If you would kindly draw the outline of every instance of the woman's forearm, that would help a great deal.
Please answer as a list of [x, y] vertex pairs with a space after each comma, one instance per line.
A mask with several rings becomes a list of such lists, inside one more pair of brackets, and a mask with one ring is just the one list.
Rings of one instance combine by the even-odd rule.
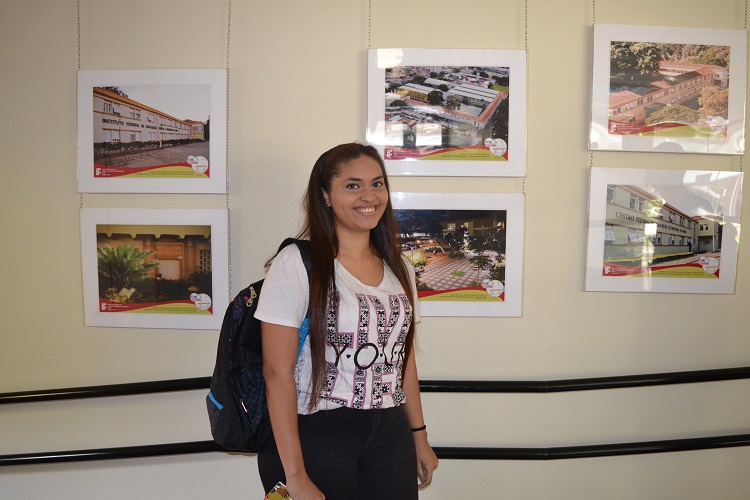
[[275, 440], [285, 473], [287, 477], [305, 474], [304, 464], [298, 430], [296, 391], [295, 381], [292, 375], [285, 376], [279, 373], [279, 376], [266, 377], [266, 391], [270, 418]]
[[413, 350], [408, 357], [407, 365], [404, 367], [403, 382], [403, 388], [406, 399], [405, 408], [408, 420], [412, 428], [418, 428], [425, 424], [424, 419], [417, 371], [416, 366], [415, 354]]
[[304, 467], [298, 429], [297, 410], [297, 393], [294, 372], [297, 359], [298, 329], [262, 322], [261, 327], [264, 364], [263, 373], [265, 379], [267, 400], [272, 429], [284, 470], [286, 475], [290, 476], [304, 472]]
[[287, 487], [292, 497], [298, 500], [321, 500], [325, 497], [310, 479], [305, 468], [299, 433], [297, 409], [297, 391], [294, 376], [294, 371], [297, 360], [299, 329], [266, 323], [262, 323], [261, 327], [263, 347], [264, 365], [263, 371], [266, 382], [266, 391], [270, 420], [278, 452], [284, 471]]
[[407, 418], [412, 429], [417, 458], [417, 473], [421, 489], [427, 487], [432, 481], [433, 472], [438, 466], [438, 460], [428, 440], [427, 430], [423, 414], [415, 356], [412, 349], [404, 370], [403, 388], [406, 398], [404, 405]]

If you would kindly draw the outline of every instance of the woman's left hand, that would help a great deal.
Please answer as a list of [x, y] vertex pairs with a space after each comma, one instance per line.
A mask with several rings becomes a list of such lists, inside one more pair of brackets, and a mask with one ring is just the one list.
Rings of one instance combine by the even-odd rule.
[[432, 482], [433, 472], [438, 466], [438, 460], [434, 452], [427, 439], [426, 432], [422, 431], [414, 434], [417, 459], [417, 473], [419, 480], [419, 490], [424, 489]]

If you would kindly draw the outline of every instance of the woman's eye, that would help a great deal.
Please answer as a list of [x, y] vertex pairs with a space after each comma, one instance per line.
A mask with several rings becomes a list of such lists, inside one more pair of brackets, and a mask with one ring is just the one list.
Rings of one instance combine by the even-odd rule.
[[378, 181], [373, 184], [373, 187], [380, 188], [384, 186], [384, 182], [380, 181]]
[[348, 189], [357, 189], [358, 187], [358, 185], [356, 184], [350, 184], [345, 187]]

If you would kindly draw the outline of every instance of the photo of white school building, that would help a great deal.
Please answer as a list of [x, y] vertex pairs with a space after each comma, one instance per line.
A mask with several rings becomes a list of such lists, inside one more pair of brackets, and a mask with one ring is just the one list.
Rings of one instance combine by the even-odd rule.
[[95, 144], [123, 144], [137, 142], [163, 143], [169, 141], [205, 140], [203, 123], [191, 120], [181, 120], [163, 112], [103, 88], [95, 87], [93, 91], [93, 107], [94, 121], [93, 131]]
[[607, 191], [604, 260], [609, 261], [625, 259], [640, 259], [649, 262], [658, 257], [687, 255], [700, 251], [697, 242], [699, 227], [693, 217], [637, 186], [608, 184]]

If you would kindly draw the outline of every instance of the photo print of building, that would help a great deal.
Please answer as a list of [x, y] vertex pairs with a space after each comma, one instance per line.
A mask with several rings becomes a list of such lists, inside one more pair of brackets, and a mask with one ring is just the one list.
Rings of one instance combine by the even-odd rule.
[[389, 160], [400, 160], [412, 158], [443, 160], [471, 160], [508, 161], [509, 93], [510, 67], [462, 66], [395, 66], [385, 68], [385, 118], [384, 159]]
[[677, 44], [616, 41], [611, 41], [610, 48], [609, 134], [626, 135], [631, 134], [702, 138], [726, 138], [729, 111], [730, 63], [730, 47], [718, 45]]
[[128, 312], [174, 314], [209, 314], [213, 313], [212, 300], [211, 226], [167, 225], [98, 225], [96, 227], [99, 304], [101, 312]]
[[478, 301], [504, 301], [505, 292], [506, 210], [461, 210], [395, 209], [401, 232], [402, 251], [415, 268], [419, 300]]
[[695, 215], [696, 210], [705, 208], [700, 205], [689, 205], [681, 209], [644, 188], [632, 185], [607, 184], [606, 207], [606, 220], [604, 236], [603, 276], [634, 276], [704, 278], [718, 278], [720, 274], [722, 218], [721, 213], [711, 214], [704, 210], [702, 216]]
[[[210, 85], [140, 85], [93, 87], [93, 131], [94, 177], [195, 177], [204, 178], [209, 176], [210, 122]], [[169, 94], [172, 88], [185, 92], [185, 86], [190, 89], [190, 98], [194, 103], [193, 112], [199, 116], [176, 117], [174, 113], [162, 108], [160, 101], [163, 94]], [[147, 103], [131, 98], [133, 91], [150, 99]]]

